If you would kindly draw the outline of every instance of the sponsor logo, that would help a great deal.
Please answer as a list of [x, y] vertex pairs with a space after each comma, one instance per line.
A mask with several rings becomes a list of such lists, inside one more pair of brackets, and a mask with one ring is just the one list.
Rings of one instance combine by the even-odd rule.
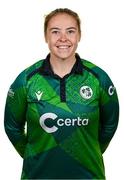
[[115, 91], [115, 87], [111, 85], [108, 90], [108, 93], [111, 97], [113, 95]]
[[[58, 118], [58, 116], [54, 113], [46, 113], [41, 116], [39, 122], [40, 120], [40, 124], [43, 129], [48, 133], [52, 133], [57, 131], [59, 127], [66, 126], [76, 126], [74, 125], [81, 126], [87, 126], [89, 122], [89, 119], [86, 118], [82, 119], [79, 117], [78, 117], [74, 119], [66, 118], [67, 119]], [[52, 121], [56, 120], [56, 125], [51, 126], [53, 127], [48, 127], [45, 123], [45, 121], [47, 121], [49, 119]]]
[[82, 86], [80, 89], [80, 95], [85, 99], [90, 99], [91, 98], [93, 94], [93, 90], [88, 86]]
[[37, 96], [38, 101], [40, 101], [43, 94], [43, 92], [41, 91], [37, 91], [36, 93], [35, 91], [36, 98]]
[[8, 96], [13, 98], [15, 93], [14, 92], [12, 88], [10, 88], [8, 92]]

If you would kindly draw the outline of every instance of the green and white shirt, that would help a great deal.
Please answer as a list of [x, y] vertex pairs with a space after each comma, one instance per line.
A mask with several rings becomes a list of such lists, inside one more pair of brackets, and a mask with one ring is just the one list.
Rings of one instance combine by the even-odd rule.
[[[87, 60], [81, 59], [76, 53], [76, 61], [70, 73], [61, 78], [53, 72], [50, 63], [50, 55], [34, 64], [22, 72], [16, 79], [9, 89], [5, 109], [5, 130], [10, 140], [18, 152], [24, 159], [21, 179], [101, 179], [105, 179], [105, 174], [102, 154], [106, 149], [116, 130], [118, 122], [119, 110], [118, 100], [116, 90], [112, 82], [106, 73], [101, 69]], [[25, 124], [27, 124], [26, 131], [25, 130]]]

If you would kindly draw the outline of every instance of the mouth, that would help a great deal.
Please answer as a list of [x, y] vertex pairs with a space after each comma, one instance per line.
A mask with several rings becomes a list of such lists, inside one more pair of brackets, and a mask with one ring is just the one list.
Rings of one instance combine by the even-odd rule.
[[72, 46], [70, 45], [60, 45], [56, 46], [58, 49], [68, 49]]

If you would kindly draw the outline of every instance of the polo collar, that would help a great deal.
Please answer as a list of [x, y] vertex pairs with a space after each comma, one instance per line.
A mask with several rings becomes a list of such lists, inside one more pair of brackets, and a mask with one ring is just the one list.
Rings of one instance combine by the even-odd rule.
[[[50, 62], [50, 54], [48, 54], [46, 58], [46, 59], [43, 60], [43, 63], [40, 69], [40, 73], [43, 75], [49, 75], [54, 76], [55, 75], [52, 69]], [[75, 56], [76, 57], [76, 61], [72, 68], [71, 72], [68, 74], [82, 74], [83, 70], [83, 64], [82, 64], [80, 56], [76, 53]]]

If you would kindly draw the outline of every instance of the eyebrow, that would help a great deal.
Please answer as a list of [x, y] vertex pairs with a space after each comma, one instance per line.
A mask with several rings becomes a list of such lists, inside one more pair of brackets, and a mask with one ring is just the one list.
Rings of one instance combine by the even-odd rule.
[[72, 29], [77, 30], [77, 28], [75, 27], [70, 27], [66, 29], [68, 30]]
[[[49, 29], [51, 30], [49, 31], [56, 30], [60, 30], [62, 29], [57, 27], [53, 27]], [[65, 29], [68, 30], [72, 29], [77, 30], [77, 28], [75, 27], [69, 27]]]

